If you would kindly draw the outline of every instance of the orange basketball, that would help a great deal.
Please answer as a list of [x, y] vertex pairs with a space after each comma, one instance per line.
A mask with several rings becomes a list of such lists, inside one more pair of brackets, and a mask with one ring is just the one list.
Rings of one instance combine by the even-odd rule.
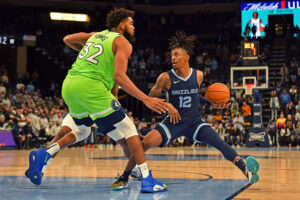
[[207, 88], [206, 95], [205, 95], [208, 100], [212, 103], [219, 104], [227, 103], [229, 101], [230, 97], [230, 91], [228, 87], [225, 84], [221, 83], [214, 83]]
[[264, 27], [260, 27], [260, 31], [263, 32], [264, 32]]

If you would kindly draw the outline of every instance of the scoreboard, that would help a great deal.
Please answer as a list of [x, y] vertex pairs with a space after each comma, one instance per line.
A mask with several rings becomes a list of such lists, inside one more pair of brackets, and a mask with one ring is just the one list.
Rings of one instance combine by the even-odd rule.
[[244, 62], [244, 65], [258, 65], [259, 61], [259, 42], [257, 41], [242, 41], [241, 44], [241, 56]]

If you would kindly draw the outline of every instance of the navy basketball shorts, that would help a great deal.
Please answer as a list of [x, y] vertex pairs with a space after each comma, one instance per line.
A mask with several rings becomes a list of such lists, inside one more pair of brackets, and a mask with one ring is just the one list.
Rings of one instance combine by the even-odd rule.
[[197, 136], [202, 128], [205, 127], [210, 126], [210, 125], [200, 118], [198, 119], [194, 119], [193, 121], [185, 122], [180, 121], [180, 122], [176, 124], [170, 123], [170, 118], [168, 117], [160, 123], [159, 124], [158, 123], [154, 129], [156, 130], [161, 134], [162, 138], [162, 142], [160, 146], [161, 147], [165, 146], [171, 143], [176, 139], [182, 136], [184, 136], [190, 141], [197, 142], [201, 142], [197, 140]]

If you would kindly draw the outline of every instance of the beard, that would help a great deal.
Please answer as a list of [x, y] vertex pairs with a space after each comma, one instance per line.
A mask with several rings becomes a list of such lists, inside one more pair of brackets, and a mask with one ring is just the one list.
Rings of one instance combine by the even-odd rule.
[[126, 27], [124, 31], [124, 36], [130, 43], [134, 43], [135, 42], [135, 38], [132, 34], [131, 36], [127, 29]]

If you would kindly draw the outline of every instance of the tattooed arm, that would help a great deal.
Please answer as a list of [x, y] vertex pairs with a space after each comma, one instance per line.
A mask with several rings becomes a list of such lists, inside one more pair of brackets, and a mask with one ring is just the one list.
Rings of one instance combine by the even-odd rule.
[[171, 83], [170, 78], [167, 72], [163, 72], [165, 73], [160, 74], [155, 84], [151, 90], [148, 96], [153, 97], [159, 97], [162, 93], [163, 92], [168, 91], [170, 89]]
[[[170, 78], [167, 72], [163, 72], [165, 73], [160, 74], [155, 84], [151, 90], [148, 96], [153, 97], [158, 97], [164, 92], [169, 90], [171, 86], [171, 83]], [[181, 119], [180, 115], [178, 111], [171, 103], [167, 103], [168, 107], [168, 111], [170, 118], [170, 122], [176, 124], [174, 123], [178, 123]]]

